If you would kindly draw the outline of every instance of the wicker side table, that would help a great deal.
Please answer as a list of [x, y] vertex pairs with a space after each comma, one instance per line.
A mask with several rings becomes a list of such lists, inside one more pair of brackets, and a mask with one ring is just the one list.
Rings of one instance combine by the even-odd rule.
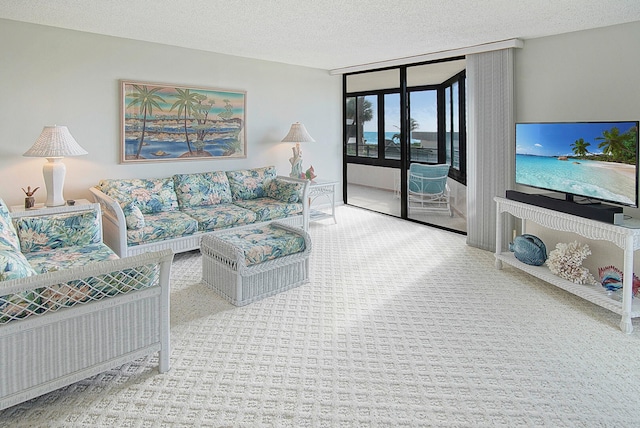
[[[229, 234], [207, 235], [202, 238], [201, 249], [203, 256], [203, 282], [212, 288], [221, 296], [236, 306], [243, 306], [266, 297], [297, 287], [309, 281], [309, 258], [311, 250], [311, 241], [308, 233], [300, 229], [281, 223], [274, 222], [267, 226], [263, 226], [261, 233], [269, 234], [268, 228], [277, 228], [283, 230], [292, 237], [302, 237], [304, 241], [304, 250], [248, 266], [246, 260], [247, 245], [242, 245], [244, 249], [230, 241], [237, 241], [239, 232], [230, 232]], [[259, 242], [251, 245], [261, 246]]]

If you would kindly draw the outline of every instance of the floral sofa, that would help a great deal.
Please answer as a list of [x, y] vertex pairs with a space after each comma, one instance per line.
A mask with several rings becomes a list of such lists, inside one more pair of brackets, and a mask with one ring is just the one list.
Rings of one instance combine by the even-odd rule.
[[90, 189], [95, 201], [100, 203], [103, 213], [104, 240], [119, 256], [128, 256], [161, 249], [169, 248], [175, 253], [198, 249], [203, 235], [209, 233], [217, 233], [231, 229], [266, 223], [275, 220], [307, 230], [308, 226], [308, 180], [277, 176], [275, 166], [260, 168], [173, 175], [165, 178], [141, 179], [106, 179]]
[[101, 225], [102, 216], [99, 204], [54, 208], [10, 214], [4, 202], [0, 199], [0, 362], [0, 410], [149, 354], [160, 351], [159, 370], [163, 372], [169, 369], [169, 276], [173, 254], [168, 250], [120, 259], [102, 240]]

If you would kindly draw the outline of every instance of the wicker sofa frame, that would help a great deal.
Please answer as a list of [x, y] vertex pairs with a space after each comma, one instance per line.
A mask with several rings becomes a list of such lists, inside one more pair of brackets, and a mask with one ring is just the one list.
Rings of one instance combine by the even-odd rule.
[[45, 310], [41, 307], [20, 318], [5, 320], [0, 326], [0, 410], [9, 407], [150, 354], [159, 352], [159, 373], [165, 373], [170, 367], [169, 295], [170, 291], [170, 271], [174, 253], [168, 250], [95, 263], [1, 282], [1, 295], [6, 296], [15, 293], [31, 292], [41, 295], [60, 292], [60, 286], [68, 283], [92, 287], [118, 282], [127, 285], [121, 278], [134, 278], [140, 288], [120, 291], [112, 295], [94, 296], [72, 305]]
[[[92, 194], [94, 201], [100, 204], [103, 215], [103, 230], [105, 243], [121, 257], [130, 256], [150, 251], [157, 251], [169, 248], [175, 253], [179, 253], [199, 249], [202, 237], [207, 234], [217, 234], [227, 232], [231, 230], [265, 224], [271, 221], [253, 223], [209, 232], [197, 232], [191, 235], [171, 238], [137, 245], [129, 245], [127, 239], [127, 228], [125, 216], [120, 203], [94, 186], [89, 189]], [[277, 176], [278, 179], [294, 182], [299, 182], [304, 184], [301, 201], [303, 206], [302, 213], [284, 218], [278, 218], [277, 221], [292, 226], [308, 230], [309, 220], [309, 181], [283, 176]], [[212, 206], [213, 211], [216, 206]]]

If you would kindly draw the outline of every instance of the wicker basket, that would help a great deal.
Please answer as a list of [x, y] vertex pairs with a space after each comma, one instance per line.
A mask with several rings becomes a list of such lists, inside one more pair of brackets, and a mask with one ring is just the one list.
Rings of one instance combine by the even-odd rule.
[[244, 252], [239, 248], [225, 240], [225, 235], [207, 235], [202, 238], [201, 249], [203, 256], [203, 281], [229, 302], [237, 306], [243, 306], [261, 299], [298, 286], [309, 281], [309, 257], [311, 250], [311, 241], [308, 233], [300, 229], [281, 223], [276, 222], [271, 225], [304, 237], [305, 241], [305, 247], [303, 251], [260, 263], [250, 266], [246, 265]]

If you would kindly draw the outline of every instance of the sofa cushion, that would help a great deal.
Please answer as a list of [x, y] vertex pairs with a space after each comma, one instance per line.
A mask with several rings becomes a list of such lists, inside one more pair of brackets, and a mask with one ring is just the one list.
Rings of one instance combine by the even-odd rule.
[[46, 250], [25, 254], [29, 263], [37, 273], [41, 274], [47, 272], [87, 265], [88, 263], [119, 259], [118, 256], [105, 244], [101, 242], [78, 246], [66, 247], [57, 248], [55, 252]]
[[257, 221], [265, 221], [284, 218], [290, 216], [302, 213], [303, 208], [302, 203], [286, 203], [270, 198], [260, 198], [250, 200], [236, 201], [235, 204], [257, 213]]
[[134, 230], [144, 228], [145, 224], [144, 216], [141, 211], [136, 204], [132, 202], [126, 205], [122, 208], [125, 217], [125, 221], [128, 229]]
[[174, 182], [172, 177], [160, 179], [110, 179], [100, 180], [98, 187], [101, 191], [117, 201], [123, 207], [134, 201], [143, 214], [149, 214], [167, 211], [178, 210], [178, 205], [177, 196], [174, 189]]
[[239, 200], [246, 200], [265, 197], [265, 185], [271, 180], [275, 178], [277, 174], [274, 166], [233, 171], [227, 171], [226, 174], [229, 180], [232, 196], [234, 201]]
[[127, 230], [127, 239], [128, 245], [138, 245], [150, 242], [161, 241], [167, 239], [190, 235], [198, 231], [198, 223], [195, 219], [179, 211], [170, 211], [166, 212], [161, 212], [153, 214], [145, 214], [145, 227], [135, 230]]
[[100, 219], [97, 211], [86, 211], [74, 213], [45, 216], [21, 217], [14, 220], [20, 243], [21, 251], [25, 253], [50, 250], [68, 246], [82, 246], [102, 242], [102, 233], [100, 225]]
[[2, 199], [0, 199], [0, 249], [5, 249], [17, 251], [20, 251], [20, 246], [17, 233], [12, 221], [7, 207]]
[[232, 227], [239, 226], [256, 222], [258, 218], [257, 214], [252, 211], [233, 204], [221, 204], [214, 207], [204, 207], [183, 209], [183, 212], [194, 218], [198, 221], [198, 227], [200, 231], [210, 231], [224, 229]]
[[29, 263], [25, 256], [21, 252], [10, 249], [0, 249], [0, 281], [22, 278], [34, 275], [37, 273]]
[[229, 203], [232, 201], [231, 192], [227, 175], [222, 171], [191, 174], [178, 174], [173, 176], [178, 201], [181, 209]]
[[265, 196], [284, 202], [291, 203], [296, 203], [301, 201], [302, 196], [302, 192], [304, 188], [304, 183], [288, 181], [276, 178], [269, 181], [265, 186]]

